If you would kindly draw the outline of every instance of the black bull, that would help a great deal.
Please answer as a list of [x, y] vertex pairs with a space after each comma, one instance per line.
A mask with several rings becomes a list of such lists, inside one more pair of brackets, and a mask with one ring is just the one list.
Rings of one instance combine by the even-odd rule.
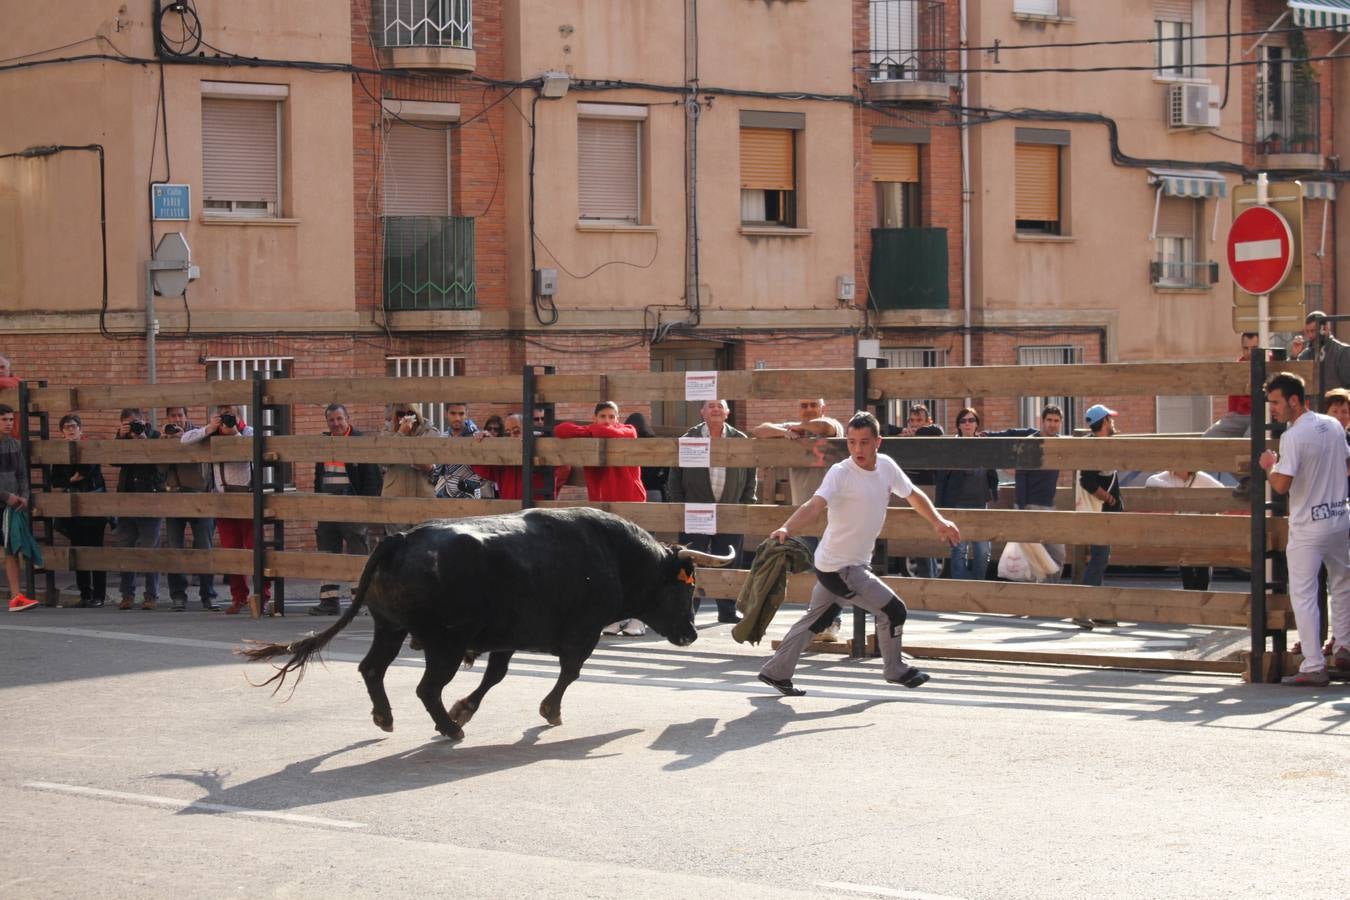
[[[426, 667], [416, 692], [442, 735], [458, 740], [489, 689], [504, 678], [510, 658], [516, 650], [549, 653], [560, 658], [559, 678], [538, 709], [549, 724], [561, 725], [561, 698], [598, 642], [603, 626], [627, 618], [638, 618], [679, 647], [697, 640], [693, 617], [694, 563], [725, 565], [729, 560], [661, 544], [644, 530], [613, 514], [586, 508], [532, 510], [510, 514], [428, 522], [384, 540], [370, 556], [348, 611], [328, 629], [288, 644], [252, 642], [238, 652], [252, 661], [291, 656], [265, 684], [275, 682], [278, 690], [292, 671], [302, 677], [305, 665], [366, 607], [374, 622], [373, 642], [359, 668], [373, 704], [372, 718], [383, 731], [393, 730], [393, 717], [382, 679], [409, 634], [424, 646]], [[440, 696], [462, 662], [488, 652], [487, 668], [480, 685], [446, 712]]]

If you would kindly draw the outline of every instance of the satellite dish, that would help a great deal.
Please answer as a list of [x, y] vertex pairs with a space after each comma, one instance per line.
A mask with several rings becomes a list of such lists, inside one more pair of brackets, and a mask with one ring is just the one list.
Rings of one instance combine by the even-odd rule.
[[154, 263], [178, 266], [166, 268], [152, 267], [152, 280], [155, 292], [163, 297], [178, 297], [183, 295], [190, 280], [191, 251], [181, 232], [170, 232], [163, 235], [154, 251]]

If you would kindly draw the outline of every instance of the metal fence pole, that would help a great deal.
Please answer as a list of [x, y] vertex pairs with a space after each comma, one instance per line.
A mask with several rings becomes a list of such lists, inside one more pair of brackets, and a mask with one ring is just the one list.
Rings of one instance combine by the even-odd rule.
[[[27, 488], [27, 494], [30, 500], [30, 507], [28, 513], [31, 527], [35, 519], [32, 513], [31, 501], [32, 497], [31, 482], [32, 448], [30, 426], [28, 414], [30, 400], [27, 380], [18, 383], [18, 408], [15, 414], [19, 423], [21, 448], [26, 465], [26, 469], [21, 475]], [[27, 595], [31, 597], [36, 594], [35, 570], [32, 558], [25, 555], [23, 569], [24, 588]]]
[[[854, 411], [866, 410], [867, 406], [868, 370], [867, 359], [857, 356], [854, 361]], [[862, 608], [855, 605], [853, 609], [852, 623], [851, 656], [860, 658], [866, 656], [866, 613]], [[885, 541], [878, 541], [874, 549], [874, 562], [879, 557], [884, 571], [886, 558]]]
[[252, 444], [253, 553], [253, 592], [260, 615], [264, 609], [266, 596], [264, 578], [266, 547], [264, 539], [264, 487], [263, 482], [264, 448], [262, 414], [264, 391], [264, 373], [256, 370], [253, 374], [252, 393], [252, 409], [259, 419], [253, 431]]
[[[1264, 389], [1266, 375], [1265, 348], [1258, 348], [1251, 354], [1250, 373], [1251, 411], [1250, 416], [1250, 550], [1250, 683], [1258, 683], [1263, 680], [1265, 644], [1267, 635], [1266, 524], [1266, 477], [1258, 461], [1266, 448], [1266, 431]], [[1279, 678], [1282, 659], [1276, 658], [1276, 677]]]
[[535, 367], [527, 364], [522, 369], [522, 405], [521, 409], [522, 439], [522, 486], [521, 497], [522, 509], [529, 509], [534, 507], [534, 462], [535, 440], [533, 424], [533, 411], [535, 400]]

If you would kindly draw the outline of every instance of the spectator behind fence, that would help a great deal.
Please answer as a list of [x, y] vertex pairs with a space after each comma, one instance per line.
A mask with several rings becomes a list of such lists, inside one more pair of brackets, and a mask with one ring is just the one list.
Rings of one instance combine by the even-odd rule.
[[[436, 466], [428, 463], [388, 463], [384, 469], [381, 496], [431, 499], [435, 497]], [[441, 433], [423, 418], [420, 405], [413, 403], [395, 403], [390, 405], [390, 416], [384, 427], [384, 434], [397, 438], [440, 437]], [[412, 523], [384, 524], [383, 531], [387, 536], [412, 528]]]
[[[1239, 394], [1227, 396], [1227, 409], [1223, 416], [1210, 425], [1202, 435], [1206, 438], [1245, 438], [1250, 436], [1250, 418], [1252, 410], [1252, 399], [1250, 394]], [[1259, 335], [1250, 332], [1243, 332], [1240, 338], [1240, 349], [1239, 362], [1250, 362], [1252, 351], [1258, 346]], [[1249, 495], [1249, 484], [1250, 476], [1240, 476], [1233, 495], [1240, 499], [1247, 499]]]
[[1316, 353], [1317, 339], [1320, 332], [1322, 338], [1320, 359], [1318, 370], [1322, 387], [1350, 387], [1350, 346], [1338, 340], [1331, 332], [1331, 324], [1323, 310], [1314, 310], [1306, 315], [1302, 335], [1296, 337], [1290, 346], [1290, 355], [1301, 361], [1313, 360]]
[[[884, 430], [885, 436], [928, 437], [940, 437], [945, 435], [941, 426], [935, 423], [927, 406], [921, 403], [915, 403], [909, 407], [904, 428], [887, 425]], [[914, 577], [935, 578], [939, 576], [941, 567], [940, 559], [926, 557], [912, 558]], [[931, 469], [909, 469], [908, 473], [912, 484], [922, 487], [927, 487], [935, 493], [936, 471]]]
[[[315, 464], [314, 481], [315, 493], [339, 496], [380, 496], [383, 477], [376, 463], [350, 463], [339, 461], [326, 461]], [[316, 548], [323, 553], [369, 555], [368, 526], [364, 523], [320, 521], [316, 525]], [[345, 405], [336, 402], [328, 405], [324, 412], [328, 430], [322, 435], [343, 438], [360, 436], [361, 432], [352, 426]], [[319, 603], [308, 610], [310, 615], [340, 615], [339, 584], [330, 582], [320, 585]]]
[[[1081, 470], [1079, 475], [1076, 493], [1075, 510], [1082, 512], [1118, 512], [1123, 510], [1117, 471]], [[1119, 413], [1101, 404], [1095, 404], [1085, 412], [1085, 421], [1089, 428], [1089, 438], [1108, 438], [1116, 435], [1115, 418]], [[1083, 585], [1102, 586], [1111, 552], [1110, 545], [1091, 545], [1088, 550], [1088, 557], [1081, 580]], [[1105, 625], [1116, 624], [1110, 620], [1096, 620], [1076, 618], [1072, 622], [1089, 631], [1097, 624]]]
[[1341, 425], [1334, 419], [1307, 409], [1304, 379], [1289, 373], [1276, 373], [1265, 386], [1271, 419], [1288, 427], [1280, 439], [1279, 452], [1267, 448], [1258, 461], [1268, 474], [1273, 491], [1289, 494], [1288, 537], [1286, 547], [1289, 592], [1304, 658], [1298, 673], [1284, 680], [1291, 685], [1320, 687], [1329, 684], [1328, 661], [1321, 647], [1321, 612], [1318, 599], [1320, 567], [1326, 566], [1328, 600], [1335, 650], [1329, 666], [1341, 675], [1350, 675], [1350, 536], [1347, 532], [1347, 479], [1350, 475], [1350, 454]]
[[[51, 467], [50, 480], [53, 492], [76, 493], [105, 493], [106, 489], [100, 464], [58, 464]], [[103, 516], [74, 516], [57, 520], [55, 529], [65, 536], [72, 547], [103, 547], [108, 519]], [[76, 578], [81, 607], [101, 607], [105, 605], [107, 572], [100, 570], [76, 569]], [[65, 441], [78, 442], [84, 439], [81, 418], [72, 412], [60, 418], [59, 429]]]
[[[755, 504], [757, 499], [757, 473], [755, 467], [726, 467], [712, 466], [707, 468], [670, 468], [666, 486], [666, 498], [672, 503], [690, 503]], [[747, 439], [747, 435], [727, 423], [728, 406], [725, 400], [707, 400], [701, 407], [702, 423], [687, 430], [682, 438]], [[682, 543], [695, 550], [721, 556], [732, 550], [738, 565], [742, 553], [744, 537], [741, 533], [721, 532], [711, 535], [682, 532], [679, 538]], [[720, 623], [735, 624], [742, 621], [736, 610], [734, 598], [715, 598]], [[702, 586], [696, 586], [695, 607], [705, 595]]]
[[[1054, 509], [1060, 471], [1055, 469], [1019, 469], [1015, 472], [1014, 504], [1017, 509], [1050, 511]], [[1060, 407], [1054, 404], [1047, 404], [1041, 409], [1040, 428], [1019, 428], [982, 432], [987, 437], [1032, 437], [1057, 438], [1062, 436], [1063, 413]], [[1065, 548], [1063, 543], [1044, 543], [1043, 546], [1052, 560], [1062, 569], [1065, 559]]]
[[[186, 530], [190, 526], [192, 530], [192, 549], [210, 551], [213, 546], [214, 518], [210, 516], [178, 517], [169, 516], [164, 519], [164, 542], [172, 549], [183, 549], [186, 544]], [[165, 465], [164, 491], [179, 493], [198, 493], [207, 491], [207, 475], [205, 463], [184, 462]], [[188, 417], [186, 408], [182, 406], [166, 407], [166, 423], [162, 430], [162, 440], [180, 440], [182, 435], [194, 427]], [[170, 572], [167, 576], [172, 611], [186, 611], [187, 605], [188, 577], [182, 573]], [[214, 576], [210, 574], [197, 575], [199, 600], [203, 610], [215, 610]]]
[[[1169, 470], [1148, 476], [1145, 486], [1151, 488], [1206, 488], [1223, 487], [1220, 482], [1203, 471]], [[1212, 567], [1181, 565], [1180, 570], [1182, 589], [1204, 591], [1209, 589], [1212, 576]]]
[[1343, 388], [1335, 388], [1324, 393], [1324, 404], [1325, 414], [1335, 418], [1348, 432], [1347, 439], [1350, 440], [1350, 390]]
[[[980, 467], [971, 469], [953, 469], [941, 470], [936, 473], [936, 507], [947, 509], [985, 509], [990, 501], [998, 497], [998, 477], [996, 469]], [[991, 541], [963, 540], [953, 546], [950, 556], [950, 576], [955, 579], [981, 580], [986, 577], [991, 553]], [[980, 429], [980, 417], [973, 408], [961, 408], [956, 417], [956, 437], [975, 437]]]
[[[486, 485], [491, 484], [496, 499], [522, 500], [524, 495], [523, 486], [523, 470], [521, 466], [504, 464], [498, 465], [473, 465], [473, 470]], [[534, 498], [554, 499], [570, 468], [535, 466], [533, 470]], [[503, 421], [506, 438], [518, 441], [523, 440], [522, 416], [518, 413], [511, 413]], [[484, 430], [473, 436], [477, 442], [492, 436]]]
[[[249, 438], [253, 437], [253, 429], [240, 418], [238, 407], [231, 405], [219, 405], [205, 426], [184, 432], [181, 439], [183, 443], [191, 445], [209, 439], [226, 439]], [[254, 475], [252, 462], [239, 461], [208, 464], [208, 490], [213, 493], [251, 493]], [[230, 549], [252, 549], [255, 543], [252, 518], [230, 518], [216, 517], [216, 524], [219, 547]], [[249, 605], [249, 583], [245, 576], [233, 574], [228, 576], [232, 602], [226, 610], [226, 614], [237, 614]], [[270, 596], [270, 582], [265, 580], [261, 587], [260, 612], [264, 611]]]
[[[159, 547], [163, 520], [158, 517], [119, 515], [115, 536], [117, 546], [124, 548], [154, 549]], [[160, 466], [152, 463], [130, 463], [120, 465], [118, 488], [119, 494], [152, 493], [162, 492], [166, 477]], [[115, 438], [124, 441], [156, 440], [161, 436], [147, 421], [144, 411], [138, 408], [121, 409], [120, 422]], [[135, 604], [137, 572], [123, 571], [120, 578], [120, 610], [131, 610]], [[143, 572], [144, 591], [141, 608], [145, 610], [155, 610], [158, 597], [159, 575], [158, 571]]]
[[[18, 389], [21, 379], [13, 375], [11, 360], [6, 356], [0, 354], [0, 389]], [[16, 415], [9, 433], [17, 440], [21, 438], [21, 424], [17, 415]]]
[[445, 437], [470, 437], [479, 430], [477, 425], [468, 415], [468, 407], [466, 403], [454, 401], [444, 404]]
[[[665, 485], [669, 475], [669, 467], [663, 466], [642, 466], [641, 471], [642, 484], [646, 492], [646, 502], [663, 502], [664, 497]], [[641, 412], [635, 412], [628, 415], [625, 420], [625, 424], [632, 426], [635, 430], [638, 438], [655, 438], [657, 435]]]
[[[470, 464], [455, 462], [449, 462], [438, 466], [436, 470], [436, 496], [445, 499], [480, 499], [482, 479], [477, 475]], [[444, 407], [446, 427], [443, 435], [447, 438], [471, 438], [479, 432], [477, 425], [467, 415], [467, 405], [461, 402], [449, 402]]]
[[23, 546], [20, 533], [28, 536], [27, 544], [33, 543], [28, 527], [29, 491], [29, 469], [20, 442], [13, 437], [15, 409], [7, 404], [0, 403], [0, 500], [4, 505], [3, 516], [4, 536], [3, 556], [5, 572], [11, 596], [8, 608], [10, 612], [20, 612], [36, 606], [38, 602], [21, 593], [20, 557], [31, 554], [36, 563], [40, 563], [40, 551]]

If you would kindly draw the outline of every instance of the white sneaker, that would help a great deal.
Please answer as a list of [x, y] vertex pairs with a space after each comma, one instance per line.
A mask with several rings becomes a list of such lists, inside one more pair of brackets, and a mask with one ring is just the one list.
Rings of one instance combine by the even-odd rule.
[[840, 624], [837, 622], [833, 622], [816, 636], [814, 640], [824, 642], [837, 642], [839, 638], [839, 632]]
[[613, 623], [602, 629], [602, 635], [619, 635], [624, 624], [622, 621]]
[[636, 617], [628, 620], [624, 623], [620, 633], [627, 636], [642, 636], [646, 634], [647, 629], [644, 623]]

